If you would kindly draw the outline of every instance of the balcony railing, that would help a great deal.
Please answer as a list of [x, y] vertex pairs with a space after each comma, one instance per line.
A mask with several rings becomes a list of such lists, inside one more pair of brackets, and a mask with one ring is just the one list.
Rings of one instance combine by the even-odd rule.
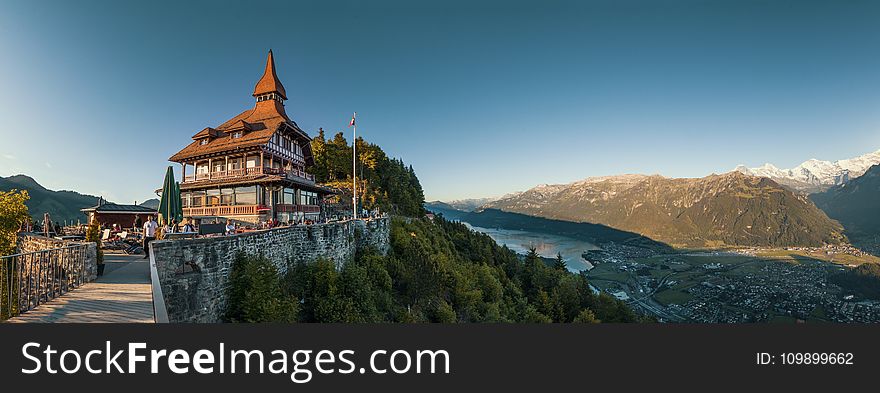
[[259, 205], [235, 205], [231, 206], [221, 206], [199, 207], [193, 207], [183, 208], [183, 216], [220, 216], [243, 215], [253, 215], [257, 214]]
[[[223, 216], [246, 215], [255, 215], [262, 211], [270, 211], [268, 207], [260, 205], [233, 205], [231, 206], [188, 207], [183, 209], [183, 216]], [[309, 213], [320, 213], [320, 206], [314, 205], [306, 205], [276, 204], [276, 212], [281, 212], [292, 213], [296, 212]]]
[[282, 175], [292, 179], [297, 178], [309, 181], [314, 182], [314, 177], [313, 175], [297, 169], [292, 169], [288, 171], [279, 168], [261, 167], [252, 167], [248, 168], [243, 168], [203, 173], [198, 173], [185, 175], [183, 179], [185, 183], [210, 180], [219, 180], [258, 175]]

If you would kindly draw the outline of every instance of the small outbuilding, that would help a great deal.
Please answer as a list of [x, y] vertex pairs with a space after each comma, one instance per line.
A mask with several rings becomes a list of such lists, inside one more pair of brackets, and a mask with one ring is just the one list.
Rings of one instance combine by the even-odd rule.
[[139, 218], [141, 222], [146, 221], [148, 215], [153, 215], [154, 217], [158, 214], [157, 210], [143, 206], [137, 205], [126, 205], [106, 202], [101, 199], [97, 206], [81, 209], [88, 217], [88, 222], [91, 224], [96, 219], [100, 224], [109, 227], [116, 223], [121, 228], [133, 228], [136, 221]]

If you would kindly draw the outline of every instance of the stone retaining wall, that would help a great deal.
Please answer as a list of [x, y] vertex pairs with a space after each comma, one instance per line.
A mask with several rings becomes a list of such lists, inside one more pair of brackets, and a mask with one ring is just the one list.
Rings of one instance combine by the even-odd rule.
[[338, 268], [354, 258], [356, 252], [367, 247], [374, 248], [384, 255], [389, 249], [390, 219], [386, 217], [364, 221], [352, 221], [306, 226], [284, 227], [229, 236], [193, 239], [163, 240], [151, 242], [152, 252], [170, 322], [220, 322], [225, 312], [227, 297], [228, 278], [234, 257], [240, 252], [249, 255], [263, 255], [275, 264], [281, 274], [285, 274], [291, 264], [301, 262], [312, 262], [319, 258], [332, 259]]

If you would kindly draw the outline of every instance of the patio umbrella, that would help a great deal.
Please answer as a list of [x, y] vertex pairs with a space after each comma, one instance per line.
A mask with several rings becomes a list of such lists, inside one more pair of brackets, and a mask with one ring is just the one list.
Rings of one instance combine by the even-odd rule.
[[181, 196], [179, 186], [174, 177], [173, 169], [170, 165], [166, 172], [165, 178], [162, 189], [162, 193], [159, 206], [159, 224], [164, 225], [173, 219], [180, 223], [183, 217]]

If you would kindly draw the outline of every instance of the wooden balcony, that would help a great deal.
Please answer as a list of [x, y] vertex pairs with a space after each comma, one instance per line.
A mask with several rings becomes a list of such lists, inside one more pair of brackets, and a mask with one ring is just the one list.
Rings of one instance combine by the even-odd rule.
[[230, 206], [219, 206], [183, 208], [183, 216], [225, 216], [248, 215], [256, 215], [258, 212], [259, 205], [234, 205]]
[[[183, 208], [183, 216], [220, 216], [257, 215], [258, 213], [271, 211], [268, 207], [259, 205], [234, 205], [230, 206], [191, 207], [187, 208]], [[304, 205], [276, 204], [276, 212], [291, 213], [320, 213], [320, 206], [316, 205]]]
[[295, 169], [288, 171], [279, 168], [261, 167], [253, 167], [249, 168], [243, 168], [224, 171], [191, 174], [183, 176], [183, 183], [189, 183], [212, 180], [224, 180], [259, 175], [279, 175], [294, 179], [305, 180], [310, 182], [314, 182], [314, 176], [303, 171]]

